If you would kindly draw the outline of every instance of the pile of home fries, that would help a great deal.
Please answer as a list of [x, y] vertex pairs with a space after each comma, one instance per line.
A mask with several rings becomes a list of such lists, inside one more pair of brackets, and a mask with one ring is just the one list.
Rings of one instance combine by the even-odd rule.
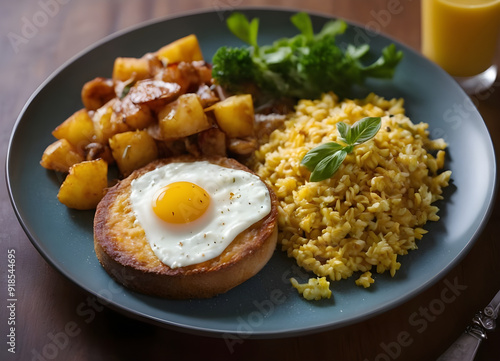
[[84, 108], [77, 111], [58, 126], [52, 133], [57, 140], [45, 149], [40, 163], [44, 168], [68, 174], [59, 189], [58, 198], [60, 202], [73, 209], [94, 209], [102, 198], [108, 186], [108, 166], [114, 164], [122, 177], [158, 158], [182, 154], [225, 156], [229, 154], [246, 155], [256, 150], [255, 120], [252, 96], [247, 94], [224, 97], [212, 80], [210, 63], [205, 63], [196, 35], [188, 35], [140, 58], [116, 57], [111, 78], [96, 78], [83, 85], [81, 95]]

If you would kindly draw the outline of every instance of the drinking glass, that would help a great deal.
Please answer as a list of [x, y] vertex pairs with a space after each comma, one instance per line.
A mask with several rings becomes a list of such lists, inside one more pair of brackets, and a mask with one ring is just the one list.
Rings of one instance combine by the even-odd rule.
[[480, 93], [492, 86], [496, 79], [497, 73], [497, 66], [493, 64], [498, 42], [500, 30], [500, 0], [421, 0], [422, 20], [422, 53], [431, 60], [435, 62], [456, 79], [465, 91], [470, 94]]

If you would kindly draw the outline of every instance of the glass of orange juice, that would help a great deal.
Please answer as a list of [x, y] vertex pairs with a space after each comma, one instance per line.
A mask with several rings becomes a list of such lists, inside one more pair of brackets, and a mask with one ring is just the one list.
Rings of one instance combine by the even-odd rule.
[[500, 30], [500, 0], [421, 0], [422, 18], [422, 53], [440, 66], [457, 80], [467, 93], [471, 94], [478, 93], [490, 87], [495, 81], [497, 74], [497, 68], [493, 63], [497, 47]]

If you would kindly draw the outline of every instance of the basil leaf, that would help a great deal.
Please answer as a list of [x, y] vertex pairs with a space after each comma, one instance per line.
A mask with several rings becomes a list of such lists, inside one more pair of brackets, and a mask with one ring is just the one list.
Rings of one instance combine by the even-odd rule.
[[342, 122], [337, 123], [337, 128], [341, 140], [345, 142], [345, 146], [335, 142], [325, 143], [308, 151], [300, 163], [306, 167], [311, 171], [310, 182], [317, 182], [329, 178], [337, 171], [347, 155], [353, 151], [355, 146], [367, 141], [375, 136], [381, 126], [381, 117], [366, 117], [356, 122], [351, 126]]
[[343, 141], [348, 144], [351, 144], [349, 140], [350, 136], [349, 135], [351, 126], [343, 122], [339, 122], [336, 126], [342, 141]]
[[302, 165], [306, 166], [309, 170], [313, 171], [320, 161], [321, 162], [325, 158], [329, 156], [342, 149], [343, 149], [343, 146], [337, 143], [333, 142], [329, 142], [321, 145], [312, 149], [306, 153], [301, 162]]
[[315, 35], [316, 39], [320, 40], [326, 37], [335, 37], [340, 34], [342, 34], [346, 31], [347, 27], [348, 27], [346, 22], [341, 20], [333, 20], [328, 22], [327, 22], [316, 36]]
[[351, 59], [355, 60], [359, 60], [368, 53], [370, 48], [369, 45], [365, 44], [361, 45], [362, 46], [357, 47], [351, 44], [347, 45], [346, 53]]
[[312, 23], [310, 18], [307, 13], [303, 12], [299, 12], [291, 17], [291, 21], [305, 37], [308, 41], [313, 40], [314, 36], [314, 33]]
[[357, 145], [365, 142], [369, 140], [374, 137], [379, 130], [381, 126], [381, 117], [366, 117], [354, 123], [350, 130], [349, 138], [347, 143], [350, 145]]
[[258, 48], [258, 35], [259, 23], [259, 19], [257, 18], [253, 18], [250, 24], [249, 31], [249, 38], [250, 42], [249, 42], [253, 47]]
[[310, 179], [311, 182], [316, 182], [324, 180], [332, 177], [335, 172], [339, 169], [342, 163], [346, 157], [348, 153], [343, 149], [342, 149], [322, 159], [316, 166], [311, 174]]
[[237, 12], [231, 14], [227, 20], [227, 25], [230, 31], [236, 36], [243, 41], [252, 46], [258, 48], [257, 41], [259, 22], [259, 18], [254, 18], [250, 23], [244, 14]]
[[382, 78], [392, 78], [395, 72], [395, 67], [401, 60], [403, 56], [403, 52], [401, 50], [397, 50], [395, 44], [391, 44], [382, 49], [382, 55], [375, 62], [368, 66], [361, 69], [364, 75], [364, 76]]

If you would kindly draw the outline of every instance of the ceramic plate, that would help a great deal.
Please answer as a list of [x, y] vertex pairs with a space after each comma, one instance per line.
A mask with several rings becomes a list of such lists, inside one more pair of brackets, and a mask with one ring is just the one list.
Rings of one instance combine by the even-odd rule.
[[[376, 283], [369, 289], [358, 288], [352, 279], [333, 283], [333, 298], [316, 302], [308, 302], [299, 296], [288, 280], [292, 275], [305, 280], [303, 272], [280, 251], [276, 251], [270, 262], [258, 275], [227, 293], [208, 300], [174, 301], [155, 298], [131, 292], [114, 283], [99, 264], [93, 249], [92, 212], [70, 210], [58, 202], [56, 197], [62, 178], [54, 172], [44, 169], [38, 164], [45, 147], [55, 140], [50, 133], [56, 126], [81, 107], [80, 90], [85, 82], [97, 76], [110, 76], [114, 59], [119, 56], [138, 57], [178, 38], [193, 33], [198, 36], [206, 60], [210, 59], [219, 46], [243, 44], [228, 31], [224, 22], [227, 12], [199, 12], [147, 23], [105, 39], [68, 62], [52, 75], [31, 98], [23, 110], [13, 130], [7, 160], [7, 180], [12, 201], [20, 222], [33, 244], [49, 263], [82, 288], [99, 297], [109, 306], [141, 319], [194, 333], [244, 336], [249, 337], [282, 337], [336, 328], [362, 320], [388, 310], [409, 299], [443, 277], [469, 250], [480, 233], [489, 215], [494, 193], [496, 171], [493, 147], [485, 124], [470, 99], [447, 74], [414, 51], [396, 42], [397, 47], [404, 51], [404, 58], [392, 81], [369, 81], [360, 93], [375, 92], [386, 97], [404, 97], [407, 113], [415, 123], [423, 121], [430, 124], [431, 138], [443, 137], [449, 144], [446, 167], [453, 172], [451, 186], [445, 190], [445, 202], [439, 202], [441, 221], [427, 224], [428, 233], [419, 244], [419, 249], [399, 259], [403, 265], [394, 278], [387, 275], [375, 275]], [[250, 17], [260, 17], [260, 43], [265, 44], [283, 36], [291, 36], [298, 33], [289, 20], [295, 11], [250, 8], [242, 10]], [[367, 43], [377, 53], [393, 40], [351, 24], [347, 32], [338, 39], [342, 43]], [[317, 30], [329, 19], [319, 15], [312, 15]]]

